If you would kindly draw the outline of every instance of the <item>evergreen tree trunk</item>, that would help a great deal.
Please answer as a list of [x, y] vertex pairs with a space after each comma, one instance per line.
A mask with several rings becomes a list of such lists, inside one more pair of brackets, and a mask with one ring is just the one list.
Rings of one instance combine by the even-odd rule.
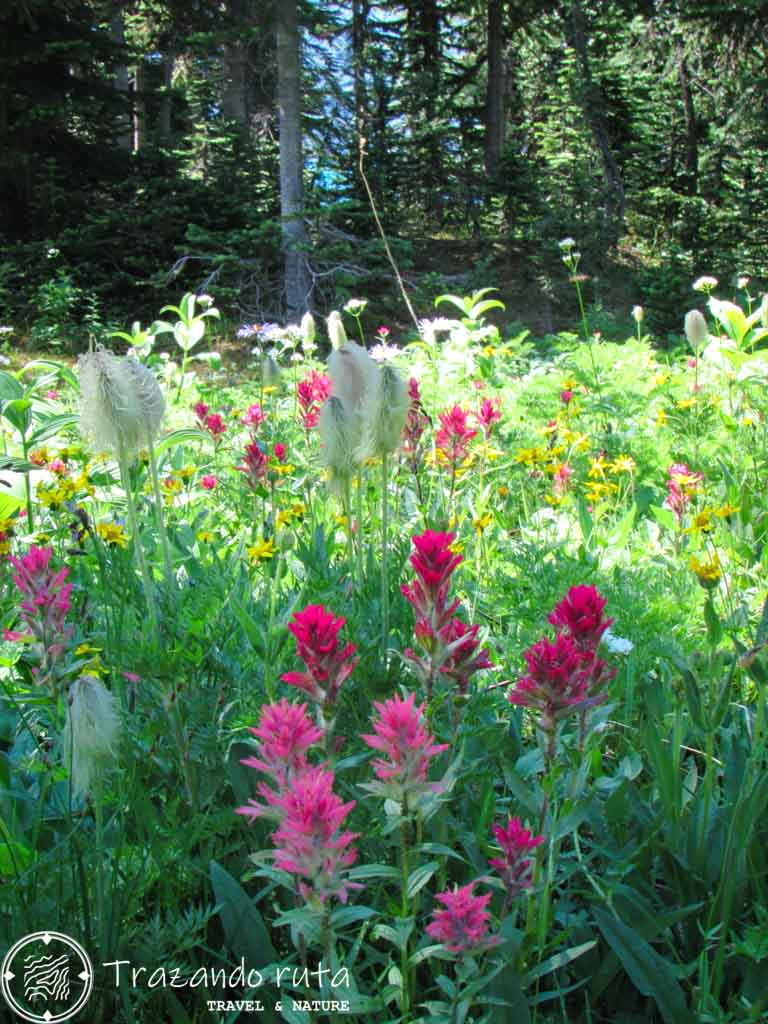
[[505, 72], [503, 46], [503, 0], [488, 0], [487, 37], [487, 79], [486, 112], [485, 164], [488, 179], [493, 180], [497, 177], [504, 146], [505, 126]]
[[370, 6], [367, 0], [353, 0], [352, 21], [352, 41], [356, 135], [365, 137], [367, 133], [368, 109], [368, 101], [365, 80], [365, 60], [366, 26]]
[[140, 60], [136, 67], [134, 81], [133, 150], [135, 154], [145, 147], [146, 139], [146, 70], [144, 61]]
[[[127, 64], [121, 62], [116, 66], [114, 82], [115, 88], [125, 102], [125, 113], [120, 115], [120, 126], [115, 141], [118, 148], [127, 152], [131, 152], [133, 145], [133, 135], [131, 123], [130, 104], [130, 78]], [[121, 47], [125, 47], [125, 39], [123, 13], [121, 0], [115, 0], [112, 10], [109, 26], [110, 39]]]
[[160, 103], [158, 115], [158, 136], [161, 142], [167, 144], [171, 142], [172, 136], [172, 85], [175, 62], [175, 54], [170, 50], [166, 50], [162, 64], [163, 90], [160, 97]]
[[588, 25], [586, 16], [581, 6], [581, 0], [572, 0], [571, 19], [566, 25], [566, 33], [569, 43], [577, 56], [580, 74], [580, 101], [585, 119], [591, 131], [600, 155], [603, 167], [604, 189], [604, 225], [607, 244], [611, 246], [616, 243], [623, 224], [625, 205], [625, 191], [621, 173], [611, 148], [604, 107], [604, 99], [601, 89], [592, 76], [588, 50]]
[[312, 284], [307, 255], [309, 240], [303, 217], [303, 168], [300, 87], [299, 37], [297, 0], [277, 0], [277, 51], [279, 127], [280, 187], [282, 225], [282, 246], [284, 258], [284, 287], [288, 318], [295, 320], [311, 307]]
[[[245, 130], [249, 125], [247, 45], [242, 38], [242, 33], [235, 29], [236, 36], [224, 46], [224, 68], [225, 82], [222, 99], [222, 112], [225, 118], [234, 121]], [[250, 16], [250, 0], [231, 0], [229, 6], [231, 15], [244, 27], [248, 23]]]
[[690, 196], [695, 196], [698, 191], [698, 145], [695, 110], [687, 63], [684, 52], [679, 48], [678, 53], [678, 76], [680, 84], [685, 123], [685, 164], [686, 178], [685, 185], [686, 193]]

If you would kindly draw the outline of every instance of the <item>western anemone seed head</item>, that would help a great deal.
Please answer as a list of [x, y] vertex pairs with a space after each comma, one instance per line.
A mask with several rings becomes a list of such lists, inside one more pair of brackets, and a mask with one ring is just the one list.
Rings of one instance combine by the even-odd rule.
[[114, 749], [120, 725], [114, 697], [95, 676], [85, 675], [74, 682], [69, 693], [69, 712], [63, 736], [64, 741], [65, 763], [71, 766], [71, 779], [73, 790], [76, 794], [85, 795], [93, 783], [109, 766], [114, 760]]
[[341, 315], [338, 311], [332, 311], [326, 320], [328, 335], [332, 345], [333, 349], [341, 349], [347, 342], [347, 338]]
[[356, 425], [356, 417], [350, 413], [347, 406], [339, 397], [333, 395], [323, 404], [319, 415], [318, 428], [322, 441], [321, 457], [329, 472], [329, 486], [336, 492], [343, 490], [344, 483], [351, 477], [355, 467], [354, 452], [357, 434]]
[[262, 357], [261, 366], [262, 383], [266, 386], [275, 385], [280, 377], [280, 368], [273, 354], [269, 352]]
[[372, 456], [381, 456], [396, 449], [400, 443], [410, 404], [407, 384], [396, 370], [390, 364], [384, 364], [377, 373], [372, 387], [367, 390], [361, 414], [362, 424], [362, 435], [357, 454], [360, 461]]
[[315, 341], [316, 333], [316, 326], [314, 318], [311, 312], [306, 312], [303, 316], [300, 325], [300, 332], [305, 346], [313, 346]]
[[707, 344], [709, 335], [705, 318], [699, 310], [691, 310], [686, 314], [685, 321], [685, 331], [686, 337], [692, 348], [696, 351]]
[[142, 415], [141, 436], [142, 442], [148, 443], [156, 439], [165, 413], [165, 399], [159, 383], [150, 369], [140, 362], [132, 355], [127, 355], [122, 361], [128, 376], [132, 382], [137, 395]]
[[109, 449], [118, 454], [122, 451], [127, 454], [134, 452], [140, 445], [145, 431], [145, 416], [130, 368], [126, 367], [126, 361], [107, 350], [99, 348], [95, 351], [81, 356], [78, 362], [81, 392], [81, 408], [80, 427], [82, 432], [99, 449]]
[[328, 372], [331, 382], [333, 395], [341, 399], [347, 406], [350, 413], [359, 413], [363, 404], [376, 389], [379, 375], [379, 368], [366, 350], [352, 341], [345, 340], [341, 347], [334, 348], [328, 358]]

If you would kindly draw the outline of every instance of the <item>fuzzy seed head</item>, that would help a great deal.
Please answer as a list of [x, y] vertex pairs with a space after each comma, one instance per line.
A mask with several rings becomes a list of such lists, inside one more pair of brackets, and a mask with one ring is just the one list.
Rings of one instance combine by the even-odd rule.
[[697, 351], [703, 346], [707, 344], [709, 335], [706, 321], [702, 313], [697, 310], [691, 310], [686, 314], [685, 321], [685, 332], [687, 340], [693, 349]]
[[329, 486], [337, 493], [341, 491], [345, 482], [350, 478], [355, 468], [354, 453], [356, 441], [356, 417], [349, 413], [347, 406], [339, 397], [331, 395], [323, 405], [319, 415], [318, 428], [322, 442], [321, 457], [329, 472]]
[[141, 363], [131, 354], [123, 358], [122, 363], [136, 391], [142, 415], [142, 442], [147, 443], [154, 441], [157, 437], [165, 412], [165, 401], [163, 393], [157, 379], [148, 367]]
[[340, 312], [333, 310], [326, 320], [328, 334], [333, 349], [341, 349], [347, 342], [347, 337]]
[[94, 782], [114, 761], [114, 750], [120, 727], [120, 722], [114, 697], [95, 676], [85, 675], [76, 680], [69, 692], [69, 711], [63, 739], [66, 765], [71, 765], [71, 779], [73, 790], [76, 794], [83, 795], [88, 792]]
[[407, 384], [396, 370], [390, 364], [384, 364], [373, 379], [373, 384], [366, 393], [361, 415], [362, 421], [362, 437], [358, 450], [357, 456], [360, 461], [373, 456], [382, 456], [386, 453], [394, 451], [400, 444], [410, 404]]
[[80, 357], [78, 363], [80, 375], [81, 399], [80, 429], [96, 448], [110, 450], [118, 454], [122, 451], [130, 455], [140, 446], [145, 430], [145, 417], [130, 369], [126, 367], [125, 361], [108, 350], [99, 349]]

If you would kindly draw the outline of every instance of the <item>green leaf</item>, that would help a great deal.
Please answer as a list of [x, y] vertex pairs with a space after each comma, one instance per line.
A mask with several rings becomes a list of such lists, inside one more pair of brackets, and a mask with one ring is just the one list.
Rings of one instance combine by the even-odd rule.
[[430, 880], [436, 872], [439, 866], [436, 861], [431, 861], [426, 864], [418, 867], [409, 875], [407, 886], [407, 896], [410, 898], [417, 894]]
[[22, 398], [10, 400], [2, 403], [2, 416], [8, 420], [23, 437], [26, 433], [31, 423], [31, 400]]
[[593, 907], [593, 916], [609, 948], [617, 955], [635, 987], [641, 994], [654, 1000], [666, 1024], [696, 1024], [687, 1007], [684, 994], [669, 963], [630, 927], [606, 911]]
[[552, 956], [532, 970], [528, 972], [527, 979], [532, 981], [564, 966], [568, 963], [594, 948], [596, 944], [596, 940], [591, 940], [578, 946], [571, 947]]
[[228, 944], [233, 954], [238, 958], [242, 956], [250, 966], [257, 969], [275, 961], [277, 957], [262, 916], [247, 893], [231, 875], [215, 861], [210, 861], [210, 872], [215, 896]]
[[5, 371], [0, 371], [0, 401], [12, 400], [24, 397], [24, 388], [14, 376]]
[[186, 442], [206, 440], [208, 436], [205, 432], [195, 428], [182, 428], [172, 432], [162, 439], [155, 447], [155, 453], [158, 457], [167, 450], [172, 447], [178, 446]]
[[78, 417], [73, 414], [64, 414], [50, 417], [40, 423], [27, 439], [28, 445], [37, 445], [64, 431], [68, 428], [76, 425], [78, 421]]
[[520, 977], [512, 964], [508, 964], [503, 971], [493, 979], [488, 987], [488, 995], [501, 1001], [502, 1005], [497, 1005], [492, 1007], [487, 1017], [488, 1024], [530, 1024], [531, 1018], [529, 1008]]

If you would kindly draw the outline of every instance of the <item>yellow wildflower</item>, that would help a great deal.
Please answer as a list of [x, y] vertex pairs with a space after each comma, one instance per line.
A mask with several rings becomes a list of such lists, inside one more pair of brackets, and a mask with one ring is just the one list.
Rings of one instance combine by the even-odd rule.
[[588, 478], [595, 480], [599, 479], [604, 481], [605, 477], [605, 471], [608, 465], [607, 461], [601, 453], [597, 458], [591, 460], [591, 467], [588, 473]]
[[196, 471], [194, 466], [190, 465], [186, 465], [177, 471], [179, 477], [182, 481], [187, 482], [192, 479]]
[[660, 409], [657, 413], [656, 418], [656, 423], [659, 427], [667, 422], [667, 414], [664, 409]]
[[717, 518], [726, 518], [734, 514], [739, 511], [739, 507], [734, 506], [727, 502], [720, 507], [711, 511]]
[[93, 497], [95, 493], [95, 488], [88, 478], [87, 472], [84, 472], [74, 479], [75, 488], [79, 491], [83, 492], [87, 495]]
[[508, 487], [504, 485], [498, 487], [497, 493], [500, 498], [506, 498], [510, 492]]
[[670, 374], [667, 372], [660, 372], [655, 375], [654, 380], [654, 386], [658, 387], [662, 386], [666, 383], [669, 378]]
[[128, 542], [126, 534], [122, 525], [113, 522], [111, 523], [99, 523], [96, 527], [96, 532], [109, 547], [120, 547], [126, 550]]
[[705, 562], [701, 562], [694, 557], [691, 557], [688, 564], [690, 569], [695, 573], [701, 585], [704, 589], [710, 590], [717, 586], [722, 576], [722, 572], [717, 554], [714, 554], [710, 560]]
[[492, 345], [484, 346], [483, 353], [486, 357], [492, 357], [495, 353], [496, 349]]
[[212, 543], [215, 539], [215, 535], [212, 531], [206, 530], [199, 530], [196, 535], [196, 539], [201, 543], [206, 544]]
[[697, 401], [695, 397], [690, 397], [692, 398], [687, 398], [678, 400], [677, 404], [677, 408], [681, 410], [686, 410], [696, 405]]
[[747, 411], [742, 418], [742, 425], [747, 426], [753, 426], [757, 424], [758, 420], [757, 414], [751, 411]]
[[0, 518], [0, 532], [7, 533], [12, 532], [16, 524], [15, 518], [7, 517], [9, 518]]
[[623, 454], [619, 454], [609, 468], [612, 473], [616, 474], [624, 472], [627, 473], [632, 474], [636, 468], [636, 463], [630, 456]]
[[290, 524], [293, 517], [293, 513], [290, 509], [278, 511], [275, 518], [275, 522], [278, 527]]
[[274, 471], [279, 475], [285, 475], [293, 472], [295, 467], [289, 463], [273, 466]]
[[478, 535], [482, 535], [485, 530], [492, 522], [492, 516], [488, 513], [473, 519], [473, 526], [478, 534]]
[[262, 540], [247, 548], [247, 554], [252, 565], [259, 561], [271, 559], [275, 553], [274, 540], [271, 538], [266, 541]]
[[304, 516], [306, 512], [306, 508], [303, 503], [297, 502], [291, 508], [291, 514], [295, 517], [300, 519]]
[[706, 533], [711, 531], [712, 527], [712, 510], [708, 508], [704, 508], [693, 515], [690, 526], [682, 531], [684, 533]]

